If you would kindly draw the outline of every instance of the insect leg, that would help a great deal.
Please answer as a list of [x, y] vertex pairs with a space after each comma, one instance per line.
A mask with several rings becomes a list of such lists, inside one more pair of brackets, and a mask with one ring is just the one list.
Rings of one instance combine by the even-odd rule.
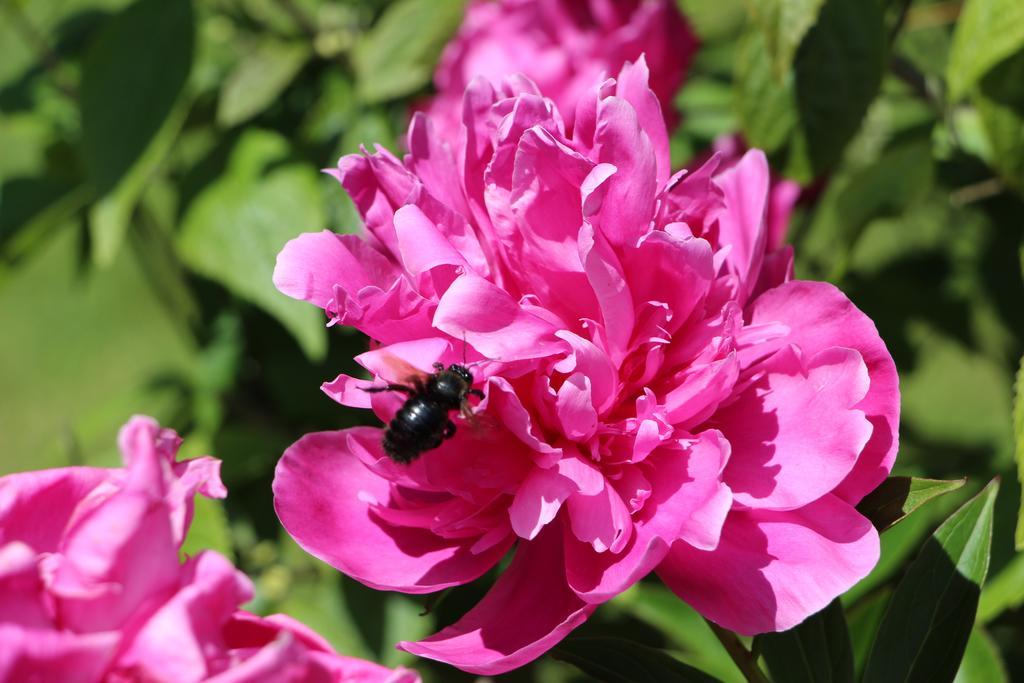
[[361, 390], [368, 393], [378, 393], [388, 391], [396, 391], [410, 395], [412, 395], [417, 391], [413, 388], [400, 384], [390, 383], [383, 387], [361, 387]]
[[483, 391], [476, 389], [469, 389], [467, 393], [477, 397], [481, 400], [485, 398]]
[[447, 439], [453, 437], [456, 431], [456, 426], [454, 422], [450, 420], [448, 420], [443, 433], [442, 438]]

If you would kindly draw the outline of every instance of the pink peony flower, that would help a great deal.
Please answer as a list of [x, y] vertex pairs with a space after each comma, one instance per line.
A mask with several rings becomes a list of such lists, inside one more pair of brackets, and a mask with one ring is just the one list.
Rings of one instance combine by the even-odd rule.
[[753, 150], [724, 172], [717, 155], [699, 167], [670, 176], [667, 130], [642, 59], [582, 98], [570, 136], [556, 107], [525, 78], [509, 78], [497, 90], [480, 78], [467, 89], [462, 133], [438, 132], [422, 113], [413, 118], [403, 161], [384, 150], [343, 157], [333, 173], [354, 199], [366, 223], [366, 235], [306, 234], [288, 243], [278, 257], [274, 280], [280, 291], [323, 307], [332, 322], [356, 326], [376, 342], [356, 360], [377, 378], [373, 383], [342, 375], [322, 387], [343, 405], [373, 409], [383, 422], [390, 419], [405, 396], [361, 390], [465, 358], [486, 398], [477, 407], [479, 430], [459, 421], [457, 435], [405, 466], [383, 455], [381, 429], [365, 427], [306, 435], [286, 451], [275, 472], [275, 507], [284, 526], [306, 550], [370, 587], [423, 594], [472, 581], [491, 568], [515, 545], [514, 559], [484, 599], [455, 624], [424, 640], [399, 647], [480, 674], [496, 674], [522, 665], [549, 649], [605, 602], [653, 570], [680, 596], [713, 621], [744, 634], [787, 629], [820, 609], [867, 574], [879, 558], [878, 534], [853, 506], [887, 476], [896, 454], [899, 399], [895, 367], [872, 322], [832, 285], [791, 280], [792, 249], [768, 249], [768, 169], [763, 153]]
[[462, 122], [462, 98], [468, 84], [477, 76], [483, 76], [497, 88], [506, 74], [525, 73], [557, 105], [567, 125], [571, 128], [577, 103], [599, 79], [618, 72], [627, 60], [635, 61], [645, 52], [651, 72], [650, 84], [673, 128], [677, 118], [671, 101], [682, 84], [690, 62], [697, 49], [697, 40], [680, 14], [673, 0], [472, 0], [460, 30], [444, 50], [434, 78], [438, 93], [426, 107], [439, 130], [457, 130]]
[[174, 682], [350, 681], [416, 683], [417, 675], [337, 655], [324, 640], [297, 622], [280, 615], [262, 618], [237, 609], [253, 597], [251, 582], [224, 557], [209, 550], [180, 562], [180, 549], [191, 520], [195, 492], [220, 499], [227, 494], [219, 478], [220, 462], [210, 457], [174, 462], [181, 439], [171, 430], [161, 429], [151, 418], [135, 417], [120, 431], [125, 469], [75, 467], [14, 474], [0, 478], [0, 681], [123, 682], [135, 681]]

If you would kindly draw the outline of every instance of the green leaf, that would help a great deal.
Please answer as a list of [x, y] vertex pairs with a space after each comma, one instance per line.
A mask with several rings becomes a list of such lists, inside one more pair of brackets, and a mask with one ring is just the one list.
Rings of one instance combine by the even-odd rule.
[[927, 681], [952, 679], [960, 664], [973, 624], [980, 593], [989, 565], [994, 505], [999, 483], [997, 478], [943, 523], [926, 543], [896, 589], [874, 643], [864, 675], [864, 683], [916, 680]]
[[982, 592], [977, 617], [978, 622], [984, 624], [994, 619], [1005, 611], [1015, 609], [1024, 604], [1024, 553], [1018, 553], [993, 579], [986, 584]]
[[371, 29], [361, 36], [352, 51], [352, 62], [357, 81], [357, 93], [366, 102], [373, 103], [392, 99], [410, 94], [428, 83], [432, 76], [437, 58], [448, 40], [458, 27], [463, 17], [464, 0], [398, 0], [389, 5]]
[[757, 637], [774, 683], [852, 683], [854, 679], [854, 664], [852, 646], [842, 604], [837, 598], [830, 605], [789, 631], [765, 634]]
[[751, 16], [763, 33], [767, 50], [770, 56], [773, 73], [777, 81], [781, 82], [792, 64], [794, 55], [806, 33], [815, 23], [824, 0], [764, 0], [754, 1], [748, 0], [747, 4]]
[[998, 63], [1024, 47], [1024, 4], [1017, 0], [966, 0], [956, 25], [947, 71], [950, 99], [955, 101], [965, 96], [982, 77]]
[[109, 266], [117, 255], [126, 234], [135, 208], [142, 194], [151, 182], [160, 165], [165, 161], [184, 124], [190, 109], [190, 102], [185, 98], [180, 98], [155, 136], [140, 157], [116, 186], [89, 209], [89, 224], [93, 260], [96, 265], [104, 267]]
[[304, 164], [284, 163], [291, 151], [287, 140], [273, 132], [251, 129], [242, 135], [232, 152], [226, 173], [203, 190], [189, 206], [178, 242], [179, 252], [184, 262], [197, 273], [219, 282], [238, 296], [259, 306], [275, 317], [292, 333], [308, 356], [319, 359], [327, 352], [323, 313], [307, 303], [294, 300], [278, 292], [271, 281], [276, 257], [286, 242], [302, 233], [323, 230], [326, 221], [316, 171]]
[[259, 114], [276, 101], [281, 94], [291, 83], [312, 55], [310, 47], [304, 42], [286, 42], [270, 38], [262, 38], [252, 51], [244, 55], [226, 79], [220, 95], [217, 112], [218, 123], [226, 127], [235, 126]]
[[907, 335], [919, 353], [915, 369], [901, 378], [903, 419], [922, 436], [936, 443], [952, 444], [968, 447], [991, 447], [995, 444], [1008, 444], [1011, 438], [1011, 388], [1009, 378], [1002, 365], [925, 325], [910, 322]]
[[962, 662], [953, 683], [1009, 683], [1010, 679], [1000, 656], [998, 649], [984, 629], [977, 627], [972, 630]]
[[208, 498], [201, 495], [196, 495], [194, 516], [181, 550], [185, 555], [193, 556], [204, 550], [213, 550], [225, 556], [233, 561], [234, 557], [230, 528], [224, 506], [221, 501]]
[[891, 591], [883, 587], [847, 609], [847, 619], [853, 652], [856, 676], [859, 681], [868, 657], [873, 639], [884, 616], [885, 610], [891, 597]]
[[[1015, 386], [1015, 395], [1013, 409], [1013, 425], [1018, 481], [1024, 489], [1024, 356], [1022, 356], [1016, 377]], [[1022, 496], [1017, 521], [1015, 537], [1015, 546], [1017, 550], [1024, 550], [1024, 496]], [[1021, 254], [1024, 256], [1024, 249]]]
[[93, 40], [84, 61], [81, 92], [82, 144], [85, 166], [98, 194], [103, 195], [113, 188], [144, 151], [171, 112], [187, 80], [192, 65], [194, 24], [193, 8], [190, 0], [139, 0], [107, 23]]
[[771, 73], [772, 56], [762, 31], [752, 28], [744, 37], [737, 52], [736, 73], [736, 109], [743, 131], [750, 144], [770, 151], [786, 151], [786, 174], [800, 181], [807, 181], [838, 164], [847, 143], [853, 138], [879, 89], [887, 58], [887, 49], [882, 9], [875, 0], [826, 0], [814, 25], [805, 35], [796, 53], [791, 70], [781, 75]]
[[879, 532], [884, 531], [901, 521], [925, 503], [936, 497], [959, 489], [966, 483], [966, 479], [950, 480], [937, 480], [912, 477], [893, 476], [887, 479], [857, 504], [858, 511], [870, 520]]
[[[879, 91], [888, 56], [881, 3], [874, 0], [827, 0], [814, 27], [808, 33], [800, 47], [794, 63], [797, 108], [810, 168], [816, 174], [833, 167], [840, 159], [845, 146], [856, 134], [870, 105]], [[798, 139], [793, 151], [798, 154], [802, 151]]]
[[977, 111], [987, 143], [982, 149], [988, 153], [984, 158], [1008, 184], [1024, 194], [1024, 50], [991, 70], [984, 78], [981, 86], [973, 91], [971, 100]]
[[771, 152], [778, 150], [789, 140], [798, 124], [792, 72], [787, 74], [783, 83], [779, 84], [773, 76], [763, 33], [757, 30], [750, 30], [740, 39], [736, 54], [734, 103], [745, 138], [750, 145]]
[[634, 617], [649, 624], [663, 633], [669, 638], [676, 654], [685, 662], [729, 683], [742, 683], [745, 678], [704, 618], [662, 584], [640, 582], [616, 598], [611, 604], [622, 609]]
[[607, 683], [655, 683], [690, 682], [705, 683], [718, 680], [701, 671], [677, 661], [663, 651], [624, 639], [609, 637], [571, 637], [561, 642], [551, 653], [555, 658], [572, 664], [588, 675]]

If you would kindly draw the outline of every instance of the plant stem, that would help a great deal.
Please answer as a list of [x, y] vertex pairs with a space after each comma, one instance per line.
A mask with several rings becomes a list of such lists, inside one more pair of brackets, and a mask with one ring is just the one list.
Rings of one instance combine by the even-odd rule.
[[741, 672], [749, 683], [769, 683], [768, 679], [758, 666], [756, 659], [752, 654], [741, 642], [736, 634], [717, 625], [709, 620], [705, 619], [713, 632], [720, 641]]

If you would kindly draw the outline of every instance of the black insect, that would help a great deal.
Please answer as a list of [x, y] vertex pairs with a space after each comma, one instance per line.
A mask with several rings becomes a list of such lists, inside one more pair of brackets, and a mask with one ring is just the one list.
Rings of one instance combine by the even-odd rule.
[[421, 453], [436, 448], [455, 434], [456, 426], [449, 416], [450, 411], [458, 409], [467, 417], [472, 415], [467, 398], [472, 395], [482, 399], [484, 395], [480, 390], [471, 388], [474, 380], [472, 374], [464, 365], [450, 364], [446, 370], [442, 363], [434, 363], [436, 372], [424, 377], [417, 376], [411, 379], [412, 386], [390, 383], [386, 386], [363, 389], [368, 392], [398, 391], [407, 394], [408, 398], [391, 421], [385, 432], [382, 443], [385, 453], [397, 463], [406, 464], [416, 459]]

